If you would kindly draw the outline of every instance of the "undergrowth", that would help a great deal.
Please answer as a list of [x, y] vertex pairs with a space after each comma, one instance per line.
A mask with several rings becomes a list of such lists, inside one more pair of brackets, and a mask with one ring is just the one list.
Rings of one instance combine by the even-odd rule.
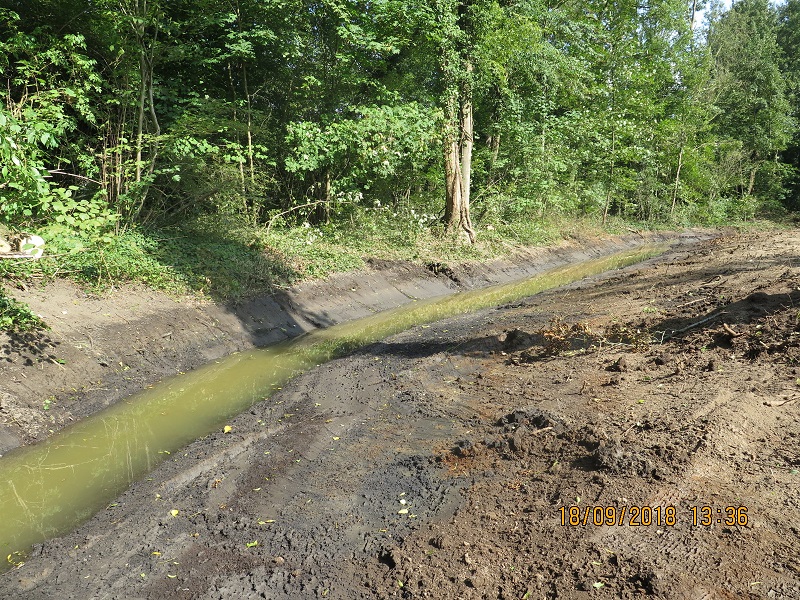
[[4, 290], [0, 286], [0, 331], [23, 332], [45, 329], [48, 327], [41, 318], [32, 312], [32, 310], [25, 304], [7, 295]]
[[[362, 210], [327, 224], [302, 223], [294, 226], [284, 223], [271, 227], [250, 225], [235, 216], [205, 215], [172, 227], [129, 229], [118, 234], [95, 237], [63, 230], [38, 232], [47, 240], [46, 255], [37, 261], [17, 260], [0, 260], [0, 280], [23, 280], [33, 277], [45, 281], [58, 277], [72, 278], [96, 292], [110, 290], [125, 282], [138, 282], [174, 295], [194, 294], [220, 301], [234, 301], [279, 288], [287, 287], [300, 280], [319, 278], [364, 267], [366, 258], [443, 263], [484, 261], [511, 253], [523, 247], [552, 244], [564, 239], [597, 237], [611, 233], [625, 233], [639, 228], [639, 224], [613, 219], [603, 228], [593, 219], [523, 219], [477, 224], [478, 244], [469, 245], [462, 234], [445, 235], [435, 215], [376, 208]], [[4, 294], [0, 298], [0, 330], [37, 328], [44, 325], [24, 304]]]

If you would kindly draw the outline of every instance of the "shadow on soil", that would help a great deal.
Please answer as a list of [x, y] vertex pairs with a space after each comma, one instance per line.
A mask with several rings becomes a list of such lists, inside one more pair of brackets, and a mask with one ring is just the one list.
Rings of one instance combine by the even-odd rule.
[[[702, 314], [685, 317], [666, 319], [651, 326], [651, 331], [664, 331], [667, 337], [674, 338], [679, 337], [685, 333], [694, 332], [702, 328], [716, 327], [723, 323], [732, 326], [739, 324], [747, 324], [797, 306], [800, 311], [800, 291], [793, 291], [789, 293], [769, 294], [762, 292], [754, 292], [742, 299], [719, 307]], [[735, 331], [728, 334], [735, 335]]]
[[29, 332], [13, 332], [7, 333], [0, 360], [10, 363], [15, 361], [15, 357], [20, 357], [25, 366], [31, 366], [38, 362], [47, 361], [58, 362], [58, 357], [53, 353], [60, 344], [49, 336], [46, 331], [33, 331]]

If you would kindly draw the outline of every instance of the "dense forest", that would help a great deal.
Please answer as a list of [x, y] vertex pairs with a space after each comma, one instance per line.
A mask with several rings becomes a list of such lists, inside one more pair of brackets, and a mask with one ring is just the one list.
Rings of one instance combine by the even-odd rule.
[[799, 204], [797, 169], [800, 155], [800, 0], [771, 4], [764, 0], [738, 0], [732, 6], [689, 0], [2, 0], [0, 11], [0, 70], [3, 86], [0, 108], [0, 225], [38, 232], [47, 239], [110, 239], [125, 232], [232, 217], [273, 233], [283, 228], [408, 223], [441, 233], [458, 231], [473, 241], [485, 230], [562, 215], [607, 220], [719, 224], [792, 209]]

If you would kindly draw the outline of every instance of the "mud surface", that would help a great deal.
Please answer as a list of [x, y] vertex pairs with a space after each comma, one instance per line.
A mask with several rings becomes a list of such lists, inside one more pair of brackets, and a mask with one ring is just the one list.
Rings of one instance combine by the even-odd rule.
[[33, 281], [6, 282], [6, 288], [46, 320], [51, 329], [43, 333], [0, 334], [0, 456], [15, 447], [44, 439], [66, 425], [117, 402], [151, 384], [238, 351], [266, 345], [315, 329], [355, 319], [423, 299], [526, 278], [551, 268], [662, 241], [685, 243], [714, 234], [710, 232], [693, 231], [680, 235], [669, 233], [641, 233], [607, 239], [573, 239], [555, 247], [526, 249], [506, 259], [483, 264], [418, 264], [399, 261], [371, 260], [363, 271], [336, 275], [325, 280], [302, 283], [289, 289], [278, 289], [252, 299], [223, 306], [192, 297], [178, 298], [129, 284], [99, 295], [90, 293], [65, 279], [40, 285]]
[[800, 257], [800, 232], [726, 235], [640, 265], [539, 295], [522, 302], [415, 328], [311, 371], [230, 423], [231, 430], [193, 442], [72, 534], [39, 546], [22, 566], [0, 576], [0, 599], [450, 598], [800, 598]]

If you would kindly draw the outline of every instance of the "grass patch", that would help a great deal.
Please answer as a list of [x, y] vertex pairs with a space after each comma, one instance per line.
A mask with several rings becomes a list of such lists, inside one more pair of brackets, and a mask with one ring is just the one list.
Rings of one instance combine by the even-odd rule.
[[123, 282], [139, 282], [175, 295], [193, 293], [220, 301], [241, 299], [271, 288], [292, 283], [298, 277], [284, 258], [260, 245], [253, 232], [236, 220], [207, 217], [173, 228], [127, 230], [104, 241], [61, 231], [58, 236], [42, 232], [48, 243], [45, 256], [37, 261], [0, 261], [0, 277], [22, 279], [35, 275], [47, 279], [69, 277], [97, 291], [108, 290]]
[[351, 218], [325, 224], [274, 228], [254, 227], [233, 216], [206, 215], [174, 227], [154, 229], [134, 229], [100, 240], [70, 232], [41, 231], [47, 242], [46, 256], [37, 261], [0, 261], [0, 278], [12, 279], [69, 277], [98, 292], [111, 289], [123, 282], [138, 282], [174, 295], [196, 294], [220, 301], [238, 300], [304, 280], [318, 278], [363, 267], [367, 258], [429, 262], [487, 261], [526, 246], [551, 244], [565, 237], [602, 233], [587, 223], [570, 220], [555, 222], [521, 221], [512, 225], [478, 226], [479, 243], [467, 244], [463, 235], [444, 235], [442, 228], [431, 216], [409, 212], [399, 214], [382, 209], [357, 211]]
[[[205, 215], [175, 227], [129, 230], [102, 240], [70, 232], [40, 231], [47, 241], [46, 255], [38, 261], [0, 260], [0, 280], [23, 280], [33, 276], [46, 280], [58, 277], [70, 277], [96, 291], [109, 290], [124, 282], [139, 282], [174, 295], [194, 294], [220, 301], [238, 300], [308, 279], [321, 278], [337, 272], [347, 272], [363, 267], [367, 258], [445, 263], [481, 262], [508, 255], [525, 247], [551, 245], [565, 239], [588, 239], [640, 229], [674, 229], [674, 226], [633, 223], [613, 218], [603, 228], [595, 218], [516, 219], [512, 222], [476, 223], [478, 243], [470, 246], [462, 234], [445, 235], [435, 215], [377, 207], [359, 209], [328, 224], [291, 226], [283, 224], [268, 231], [265, 227], [254, 227], [233, 216]], [[25, 305], [0, 291], [0, 330], [31, 330], [45, 326]], [[748, 230], [781, 227], [772, 222], [751, 221], [740, 224]]]
[[503, 256], [524, 247], [548, 245], [569, 237], [584, 235], [601, 235], [604, 231], [586, 222], [571, 220], [541, 222], [527, 221], [511, 224], [477, 225], [478, 243], [470, 245], [462, 233], [444, 235], [442, 226], [427, 216], [414, 213], [396, 214], [380, 209], [366, 209], [347, 220], [318, 225], [306, 224], [294, 227], [284, 227], [260, 234], [261, 243], [288, 259], [290, 265], [300, 278], [312, 278], [355, 269], [363, 266], [365, 258], [376, 258], [388, 260], [408, 260], [418, 262], [457, 262], [484, 261]]

